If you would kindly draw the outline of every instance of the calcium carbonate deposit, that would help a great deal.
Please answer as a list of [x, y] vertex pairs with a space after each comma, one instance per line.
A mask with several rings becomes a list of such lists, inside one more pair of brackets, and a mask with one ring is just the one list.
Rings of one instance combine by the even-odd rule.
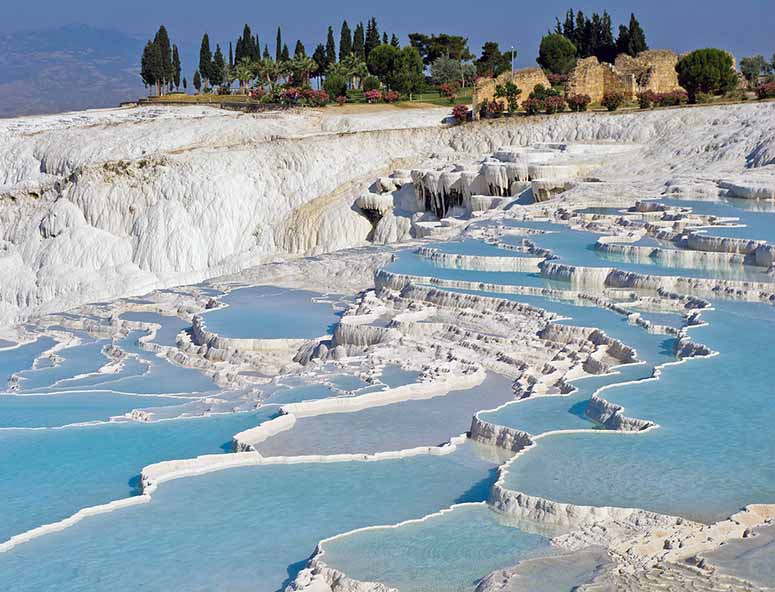
[[0, 584], [12, 590], [206, 590], [328, 592], [479, 592], [587, 590], [765, 590], [775, 588], [775, 440], [770, 369], [775, 365], [775, 103], [614, 113], [582, 113], [449, 125], [445, 109], [391, 109], [347, 115], [332, 109], [252, 115], [204, 107], [140, 107], [4, 120], [0, 126], [0, 462]]

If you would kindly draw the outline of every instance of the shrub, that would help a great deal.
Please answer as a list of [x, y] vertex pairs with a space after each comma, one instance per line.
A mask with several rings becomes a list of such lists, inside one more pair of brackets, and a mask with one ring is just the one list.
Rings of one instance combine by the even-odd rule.
[[528, 115], [536, 115], [545, 109], [544, 101], [536, 98], [529, 98], [523, 102], [522, 106]]
[[603, 97], [601, 104], [606, 107], [610, 112], [615, 111], [624, 103], [624, 98], [622, 94], [615, 92], [607, 92]]
[[562, 97], [556, 96], [548, 96], [544, 102], [545, 110], [547, 114], [552, 114], [560, 112], [565, 111], [567, 106], [566, 101]]
[[346, 96], [347, 92], [347, 80], [342, 76], [335, 74], [331, 74], [324, 79], [323, 87], [330, 96], [338, 97], [341, 96]]
[[658, 104], [661, 106], [676, 106], [688, 101], [688, 96], [686, 92], [681, 90], [677, 90], [667, 93], [663, 93], [656, 95]]
[[444, 83], [439, 86], [439, 90], [441, 94], [447, 98], [450, 102], [454, 102], [460, 87], [458, 83]]
[[382, 95], [381, 91], [376, 89], [372, 89], [364, 93], [364, 97], [368, 103], [373, 103], [382, 100]]
[[497, 85], [494, 93], [495, 97], [506, 99], [508, 107], [510, 113], [516, 112], [518, 108], [518, 98], [522, 91], [511, 81], [508, 81], [502, 85]]
[[659, 100], [659, 95], [653, 91], [649, 90], [638, 94], [638, 99], [639, 105], [641, 109], [648, 109], [653, 107]]
[[487, 105], [487, 113], [492, 116], [497, 117], [505, 110], [503, 104], [496, 100], [491, 100]]
[[296, 87], [289, 87], [282, 90], [280, 94], [280, 102], [285, 105], [294, 105], [298, 104], [304, 95], [302, 90]]
[[576, 61], [577, 49], [573, 43], [561, 34], [549, 34], [542, 38], [539, 51], [539, 55], [537, 59], [538, 64], [546, 70], [556, 74], [567, 74], [575, 65]]
[[570, 77], [566, 74], [559, 74], [550, 72], [546, 74], [550, 83], [553, 87], [556, 86], [561, 85], [567, 82]]
[[325, 90], [321, 90], [305, 89], [304, 94], [304, 98], [307, 103], [311, 106], [324, 106], [329, 102], [330, 98], [328, 94]]
[[696, 50], [683, 57], [675, 67], [678, 74], [678, 80], [680, 85], [687, 90], [689, 101], [695, 103], [698, 93], [723, 94], [737, 88], [738, 78], [733, 66], [733, 60], [730, 54], [722, 50], [713, 48]]
[[756, 89], [756, 94], [758, 99], [760, 100], [772, 98], [775, 98], [775, 82], [770, 82], [759, 85]]
[[379, 79], [375, 76], [367, 76], [363, 81], [363, 91], [377, 90], [381, 88], [381, 83]]
[[260, 87], [250, 90], [249, 93], [250, 98], [257, 100], [259, 100], [263, 98], [266, 94], [266, 92], [264, 88]]
[[458, 104], [453, 107], [452, 111], [452, 115], [457, 121], [461, 123], [467, 121], [468, 117], [469, 110], [467, 105], [462, 104]]
[[399, 93], [397, 91], [391, 90], [384, 93], [383, 98], [386, 103], [392, 103], [397, 101], [400, 97]]
[[581, 112], [587, 110], [588, 106], [591, 102], [591, 96], [584, 94], [575, 94], [568, 97], [567, 102], [571, 110], [575, 112]]
[[336, 96], [336, 101], [339, 106], [341, 106], [345, 104], [348, 100], [348, 99], [346, 95], [341, 95], [337, 97]]

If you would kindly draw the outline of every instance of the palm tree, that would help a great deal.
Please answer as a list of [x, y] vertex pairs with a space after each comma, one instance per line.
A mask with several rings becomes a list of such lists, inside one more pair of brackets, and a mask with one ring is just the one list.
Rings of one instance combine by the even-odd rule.
[[293, 73], [294, 79], [301, 83], [301, 86], [308, 86], [311, 72], [315, 71], [317, 64], [311, 57], [299, 55], [293, 59], [290, 64], [290, 68]]
[[261, 79], [262, 83], [268, 85], [271, 93], [273, 92], [276, 81], [284, 75], [286, 70], [284, 64], [281, 62], [277, 62], [269, 58], [264, 58], [256, 64], [259, 79]]
[[345, 57], [345, 59], [340, 62], [346, 74], [346, 78], [350, 80], [351, 89], [360, 88], [360, 81], [368, 75], [368, 69], [366, 63], [362, 61], [359, 57], [352, 53]]
[[247, 88], [248, 84], [255, 76], [255, 72], [256, 70], [254, 62], [247, 56], [243, 56], [235, 67], [235, 74], [240, 83], [240, 92], [247, 95]]

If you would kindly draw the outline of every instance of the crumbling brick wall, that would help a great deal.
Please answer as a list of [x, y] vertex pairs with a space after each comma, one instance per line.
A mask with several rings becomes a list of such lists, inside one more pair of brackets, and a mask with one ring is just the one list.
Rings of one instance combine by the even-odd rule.
[[[496, 86], [503, 84], [510, 80], [522, 91], [518, 98], [519, 107], [526, 100], [535, 87], [540, 84], [546, 87], [552, 86], [542, 68], [527, 68], [514, 71], [513, 78], [511, 71], [505, 72], [500, 75], [496, 78], [480, 78], [477, 82], [474, 90], [473, 103], [474, 114], [479, 114], [479, 107], [482, 103], [489, 102], [495, 99], [494, 95]], [[506, 107], [506, 103], [505, 99], [496, 99], [500, 102]]]

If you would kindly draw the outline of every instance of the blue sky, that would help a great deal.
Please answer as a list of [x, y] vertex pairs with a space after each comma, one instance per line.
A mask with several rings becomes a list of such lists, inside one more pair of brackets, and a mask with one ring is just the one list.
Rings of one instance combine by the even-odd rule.
[[[213, 42], [225, 43], [237, 37], [246, 21], [272, 49], [277, 24], [282, 25], [284, 38], [292, 50], [296, 39], [300, 38], [309, 50], [324, 39], [327, 25], [333, 25], [337, 35], [342, 19], [347, 18], [350, 24], [376, 15], [381, 30], [398, 33], [404, 43], [408, 32], [447, 32], [468, 36], [472, 51], [477, 53], [484, 40], [494, 39], [504, 48], [514, 45], [519, 52], [518, 65], [533, 65], [540, 37], [571, 4], [568, 0], [521, 0], [478, 2], [451, 0], [392, 0], [376, 3], [353, 0], [310, 1], [228, 0], [224, 2], [193, 0], [133, 0], [129, 3], [110, 0], [36, 0], [4, 0], [0, 9], [0, 32], [45, 28], [63, 24], [80, 23], [122, 31], [145, 38], [150, 37], [161, 22], [167, 26], [173, 39], [181, 48], [184, 58], [194, 59], [202, 33], [207, 29]], [[572, 7], [587, 12], [609, 10], [616, 26], [634, 11], [645, 28], [650, 46], [685, 51], [699, 47], [716, 46], [731, 50], [738, 57], [759, 53], [769, 57], [775, 52], [775, 0], [664, 0], [591, 2], [575, 0]], [[190, 64], [183, 64], [186, 70], [193, 69]]]

